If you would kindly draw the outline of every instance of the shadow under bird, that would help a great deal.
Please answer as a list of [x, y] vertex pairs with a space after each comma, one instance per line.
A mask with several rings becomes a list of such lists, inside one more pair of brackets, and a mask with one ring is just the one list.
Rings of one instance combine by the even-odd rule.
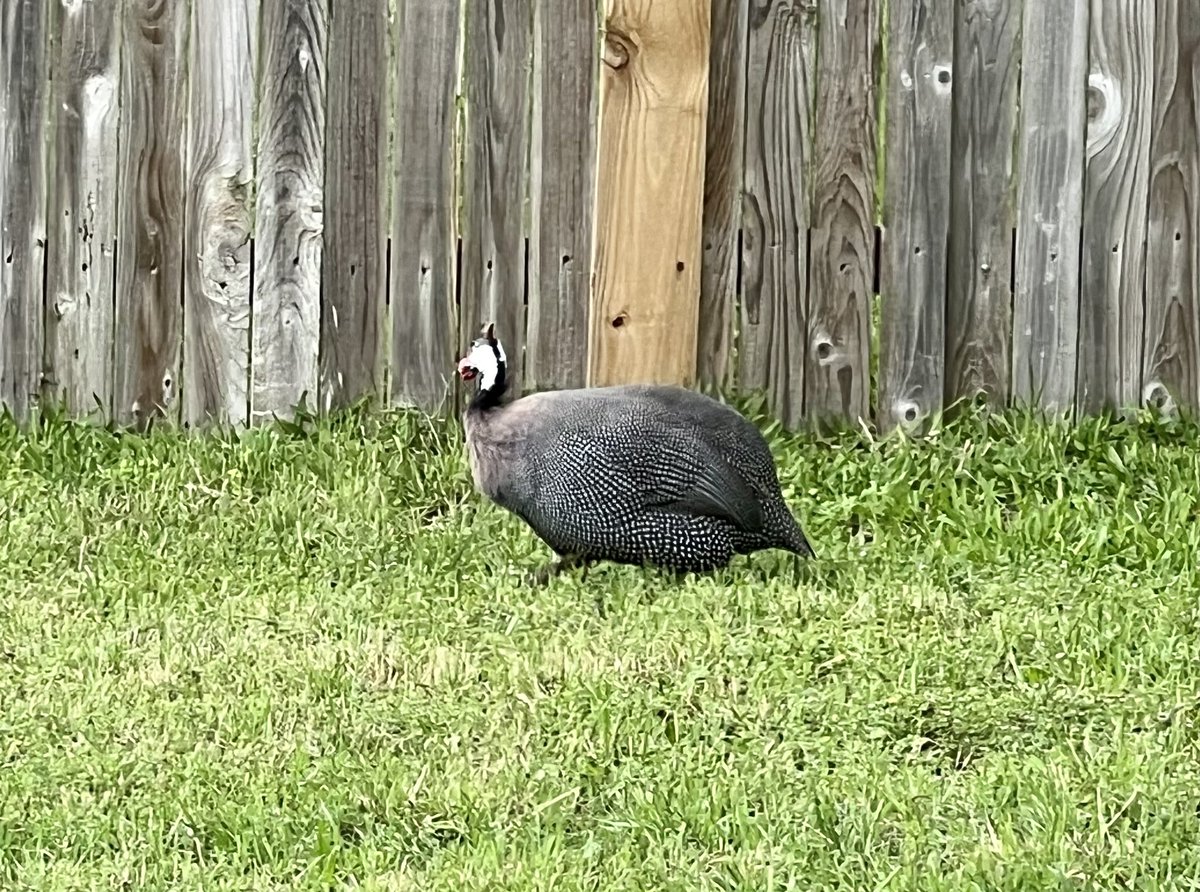
[[468, 458], [476, 487], [489, 499], [524, 520], [558, 557], [532, 576], [534, 584], [543, 584], [562, 570], [601, 561], [701, 572], [725, 567], [735, 555], [775, 548], [806, 558], [815, 554], [783, 499], [772, 455], [760, 431], [736, 410], [708, 396], [681, 387], [641, 384], [539, 392], [506, 402], [506, 354], [489, 324], [456, 366], [459, 376], [477, 387], [463, 417]]

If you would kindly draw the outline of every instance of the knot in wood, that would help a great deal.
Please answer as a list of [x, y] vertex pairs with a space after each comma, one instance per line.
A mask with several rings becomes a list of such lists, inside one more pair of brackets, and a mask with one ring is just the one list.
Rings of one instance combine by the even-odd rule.
[[605, 64], [614, 70], [619, 70], [628, 66], [634, 47], [626, 35], [611, 30], [606, 33], [604, 45], [603, 57]]

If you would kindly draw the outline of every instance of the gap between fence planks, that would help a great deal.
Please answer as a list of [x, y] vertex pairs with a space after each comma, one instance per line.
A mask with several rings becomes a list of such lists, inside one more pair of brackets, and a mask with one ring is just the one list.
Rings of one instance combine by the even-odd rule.
[[47, 147], [46, 131], [48, 116], [50, 10], [45, 0], [0, 0], [0, 29], [6, 37], [0, 44], [0, 405], [6, 406], [18, 422], [25, 423], [38, 406], [43, 362], [43, 280], [46, 247]]
[[662, 382], [690, 385], [695, 381], [701, 251], [704, 146], [710, 40], [709, 4], [685, 0], [606, 0], [601, 75], [597, 226], [593, 302], [590, 317], [590, 379], [591, 383]]
[[1145, 402], [1171, 414], [1185, 407], [1193, 412], [1200, 410], [1200, 95], [1195, 73], [1200, 70], [1200, 7], [1191, 0], [1158, 0], [1154, 53], [1156, 81], [1152, 124], [1143, 388]]

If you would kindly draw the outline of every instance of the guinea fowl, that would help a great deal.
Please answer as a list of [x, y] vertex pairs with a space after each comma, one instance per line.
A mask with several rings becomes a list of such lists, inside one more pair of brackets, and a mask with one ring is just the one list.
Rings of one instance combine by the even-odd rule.
[[506, 402], [506, 354], [489, 324], [456, 367], [463, 381], [476, 381], [476, 391], [463, 415], [468, 457], [475, 485], [487, 498], [524, 520], [558, 557], [532, 576], [538, 585], [565, 569], [598, 561], [655, 566], [680, 572], [713, 570], [726, 566], [734, 556], [777, 547], [804, 558], [815, 554], [783, 499], [771, 452], [759, 430], [735, 410], [707, 396], [681, 387], [641, 384], [539, 392]]

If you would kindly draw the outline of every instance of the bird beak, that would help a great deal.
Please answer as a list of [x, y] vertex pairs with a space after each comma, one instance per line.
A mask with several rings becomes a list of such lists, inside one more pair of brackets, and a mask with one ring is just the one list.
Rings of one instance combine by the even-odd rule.
[[466, 356], [459, 361], [457, 367], [457, 371], [460, 377], [465, 381], [471, 381], [476, 375], [476, 370], [469, 365]]

